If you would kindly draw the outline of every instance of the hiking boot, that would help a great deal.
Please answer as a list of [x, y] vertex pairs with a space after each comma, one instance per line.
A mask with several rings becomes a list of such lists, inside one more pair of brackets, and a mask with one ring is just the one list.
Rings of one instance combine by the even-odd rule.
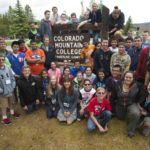
[[12, 116], [16, 118], [19, 118], [20, 116], [21, 115], [15, 112], [14, 113]]
[[132, 138], [133, 137], [135, 136], [135, 133], [131, 131], [129, 132], [128, 133], [128, 137]]
[[148, 128], [144, 128], [142, 132], [143, 137], [144, 136], [148, 136], [150, 133], [150, 129]]

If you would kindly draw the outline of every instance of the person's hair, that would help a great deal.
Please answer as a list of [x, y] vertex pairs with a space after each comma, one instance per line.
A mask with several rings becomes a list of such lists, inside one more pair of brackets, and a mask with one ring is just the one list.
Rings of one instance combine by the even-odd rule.
[[67, 69], [71, 70], [70, 69], [67, 65], [66, 67], [64, 67], [63, 73], [64, 75], [64, 71]]
[[98, 70], [97, 73], [97, 77], [100, 78], [98, 76], [100, 72], [103, 72], [104, 74], [104, 79], [105, 77], [105, 70], [102, 68]]
[[126, 43], [128, 41], [132, 41], [133, 43], [133, 38], [128, 37], [128, 38], [125, 39]]
[[115, 65], [113, 65], [112, 69], [115, 68], [119, 68], [122, 73], [122, 69], [121, 65], [117, 64]]
[[119, 6], [115, 6], [113, 12], [113, 13], [118, 14], [122, 13], [121, 12], [121, 10], [117, 7]]
[[96, 89], [96, 93], [100, 91], [100, 90], [104, 90], [106, 93], [106, 89], [103, 87], [99, 87]]
[[76, 18], [76, 13], [71, 13], [71, 17], [75, 16]]
[[52, 12], [55, 8], [57, 9], [59, 9], [55, 6], [53, 6], [52, 8]]
[[66, 94], [66, 90], [64, 84], [66, 82], [70, 82], [71, 84], [70, 83], [69, 93], [68, 93], [70, 97], [73, 93], [73, 89], [74, 91], [73, 84], [70, 78], [64, 78], [63, 81], [62, 89], [61, 90], [63, 98]]
[[42, 79], [43, 72], [46, 72], [47, 74], [47, 70], [45, 68], [40, 72], [40, 76]]
[[20, 45], [24, 43], [25, 43], [25, 41], [21, 39], [19, 40], [18, 41], [19, 46]]
[[86, 72], [88, 68], [90, 68], [92, 72], [93, 69], [91, 68], [93, 67], [87, 66], [85, 70]]
[[49, 9], [48, 11], [47, 9], [44, 13], [45, 16], [47, 13], [50, 13]]
[[87, 83], [87, 81], [91, 83], [89, 84], [92, 84], [90, 80], [88, 79], [84, 79], [83, 83], [84, 85], [86, 81]]
[[28, 65], [26, 65], [22, 67], [22, 71], [25, 69], [29, 68], [30, 70], [30, 66]]
[[[49, 82], [47, 90], [47, 96], [51, 96], [52, 94], [52, 87], [53, 89], [51, 82], [51, 78], [54, 76], [51, 76]], [[55, 79], [56, 77], [56, 82], [55, 89], [56, 91], [59, 87], [60, 89], [60, 86], [58, 82], [56, 76]]]
[[61, 16], [65, 15], [66, 17], [66, 14], [64, 13], [62, 13]]
[[30, 42], [30, 44], [35, 43], [37, 43], [35, 39], [32, 39]]
[[144, 33], [148, 33], [150, 32], [146, 30], [144, 31], [142, 32]]
[[123, 42], [119, 42], [118, 45], [118, 47], [121, 45], [125, 47], [125, 43]]
[[13, 41], [11, 45], [12, 48], [14, 45], [18, 45], [19, 47], [19, 42], [17, 41]]
[[134, 40], [139, 39], [142, 41], [142, 37], [138, 36], [137, 35], [134, 39]]

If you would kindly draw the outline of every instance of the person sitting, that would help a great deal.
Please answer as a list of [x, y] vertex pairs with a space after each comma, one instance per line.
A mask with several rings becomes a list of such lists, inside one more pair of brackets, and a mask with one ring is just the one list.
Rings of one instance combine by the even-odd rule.
[[62, 24], [60, 25], [67, 24], [69, 23], [69, 21], [67, 18], [67, 15], [64, 13], [62, 13], [60, 17], [60, 20], [57, 21], [56, 24]]
[[92, 131], [96, 129], [96, 126], [102, 134], [103, 133], [104, 133], [108, 131], [108, 123], [111, 118], [112, 113], [111, 112], [111, 107], [109, 101], [105, 98], [107, 94], [106, 93], [105, 89], [101, 87], [99, 87], [98, 89], [97, 87], [96, 93], [97, 97], [94, 97], [90, 102], [88, 106], [88, 109], [87, 109], [90, 114], [90, 116], [87, 123], [87, 127], [88, 131]]

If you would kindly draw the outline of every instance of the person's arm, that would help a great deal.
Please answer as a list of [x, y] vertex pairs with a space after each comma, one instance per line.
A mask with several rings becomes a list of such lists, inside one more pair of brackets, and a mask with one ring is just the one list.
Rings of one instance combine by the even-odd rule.
[[45, 22], [41, 21], [40, 27], [39, 31], [40, 29], [40, 35], [42, 39], [44, 37], [44, 33], [45, 29], [44, 23]]
[[117, 29], [122, 29], [125, 21], [125, 18], [123, 13], [121, 13], [120, 16], [117, 27]]
[[61, 88], [58, 92], [58, 93], [57, 97], [60, 108], [64, 114], [65, 111], [64, 108], [62, 101], [62, 99]]
[[114, 53], [111, 57], [110, 64], [110, 70], [112, 73], [112, 68], [114, 64], [114, 61], [115, 55]]
[[81, 14], [83, 17], [85, 12], [84, 9], [84, 5], [83, 0], [81, 0]]
[[74, 113], [72, 112], [76, 109], [74, 108], [77, 108], [78, 98], [79, 100], [79, 94], [77, 90], [74, 90], [74, 96], [73, 100], [74, 98], [74, 103], [73, 104], [69, 111], [70, 113]]
[[125, 68], [124, 73], [128, 71], [129, 71], [131, 63], [131, 59], [129, 55], [128, 55]]
[[14, 90], [16, 86], [16, 81], [13, 73], [11, 69], [12, 68], [9, 68], [9, 72], [11, 83]]
[[21, 85], [20, 81], [18, 81], [18, 85], [19, 97], [21, 106], [24, 107], [26, 105], [24, 100], [23, 95], [24, 91], [23, 93], [23, 87], [21, 87], [20, 83]]

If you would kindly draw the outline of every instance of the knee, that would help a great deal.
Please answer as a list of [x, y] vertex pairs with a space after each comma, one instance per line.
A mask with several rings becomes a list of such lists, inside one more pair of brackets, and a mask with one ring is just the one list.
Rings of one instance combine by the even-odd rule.
[[92, 131], [96, 129], [94, 128], [96, 128], [94, 123], [90, 120], [88, 120], [87, 126], [87, 130], [91, 132]]
[[104, 114], [107, 118], [111, 118], [112, 114], [113, 113], [109, 111], [105, 111], [103, 112]]

